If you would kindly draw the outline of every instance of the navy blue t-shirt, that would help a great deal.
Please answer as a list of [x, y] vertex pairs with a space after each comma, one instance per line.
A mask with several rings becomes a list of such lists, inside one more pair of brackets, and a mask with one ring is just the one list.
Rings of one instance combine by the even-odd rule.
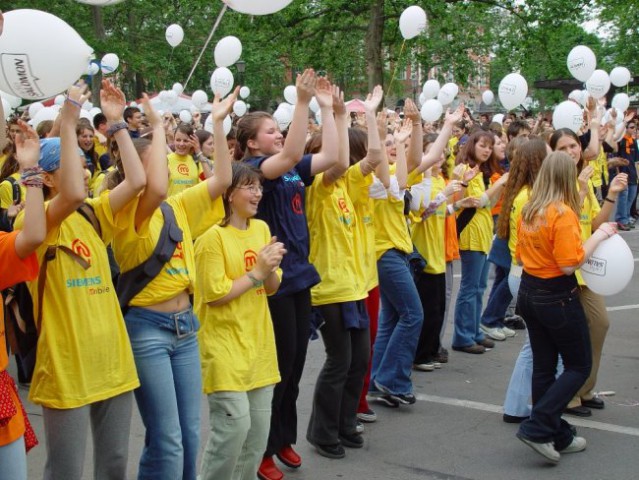
[[619, 172], [628, 174], [628, 184], [635, 185], [638, 183], [637, 173], [635, 165], [639, 160], [639, 152], [637, 148], [637, 141], [634, 139], [628, 147], [627, 141], [624, 137], [619, 143], [618, 154], [630, 162], [628, 166], [617, 167]]
[[[276, 179], [272, 180], [264, 179], [264, 194], [258, 208], [257, 217], [267, 223], [273, 235], [284, 244], [287, 251], [281, 264], [283, 275], [280, 287], [276, 295], [285, 295], [292, 294], [313, 286], [320, 282], [320, 277], [316, 269], [309, 261], [309, 234], [305, 210], [305, 187], [312, 185], [314, 178], [311, 174], [311, 154], [303, 156], [300, 162], [293, 169]], [[250, 157], [244, 161], [257, 168], [269, 157]]]

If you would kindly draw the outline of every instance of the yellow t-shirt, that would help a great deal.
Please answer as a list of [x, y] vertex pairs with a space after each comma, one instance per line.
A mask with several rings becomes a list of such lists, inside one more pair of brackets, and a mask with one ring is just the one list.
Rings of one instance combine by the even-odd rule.
[[[193, 292], [195, 280], [193, 242], [193, 238], [197, 237], [224, 217], [224, 209], [221, 197], [212, 201], [208, 192], [207, 182], [203, 182], [194, 187], [168, 198], [167, 202], [173, 209], [177, 224], [183, 230], [183, 241], [179, 243], [172, 258], [155, 278], [136, 296], [130, 301], [130, 306], [145, 307], [154, 305], [173, 298], [183, 291]], [[156, 209], [151, 218], [136, 231], [134, 221], [138, 202], [137, 198], [119, 212], [115, 219], [116, 227], [113, 243], [114, 254], [122, 272], [127, 272], [147, 260], [155, 249], [164, 221], [160, 208]]]
[[[8, 209], [14, 203], [13, 196], [13, 186], [9, 180], [5, 179], [0, 185], [0, 209]], [[19, 183], [21, 175], [20, 173], [15, 173], [10, 176], [14, 178], [20, 187], [21, 195], [21, 200], [23, 203], [26, 199], [26, 188]]]
[[198, 184], [201, 171], [200, 166], [196, 163], [191, 155], [179, 155], [175, 152], [168, 155], [169, 181], [168, 197], [172, 196]]
[[522, 212], [523, 207], [528, 203], [530, 195], [530, 191], [528, 187], [524, 187], [518, 192], [513, 201], [509, 222], [509, 234], [508, 245], [513, 265], [517, 265], [516, 254], [516, 249], [518, 238], [517, 228]]
[[98, 159], [103, 156], [103, 155], [108, 153], [108, 150], [106, 146], [106, 137], [105, 140], [105, 144], [101, 143], [99, 136], [100, 137], [105, 138], [101, 135], [97, 131], [94, 137], [94, 150], [97, 155]]
[[347, 192], [352, 202], [356, 218], [354, 234], [354, 254], [359, 278], [365, 279], [365, 291], [368, 292], [378, 285], [378, 276], [375, 249], [375, 234], [373, 216], [373, 201], [369, 196], [369, 188], [373, 181], [373, 174], [363, 175], [359, 163], [350, 167], [347, 172], [345, 178]]
[[219, 391], [247, 391], [278, 383], [280, 379], [273, 328], [264, 287], [253, 288], [224, 305], [209, 306], [208, 303], [221, 299], [230, 292], [234, 280], [241, 277], [254, 268], [258, 252], [270, 241], [271, 235], [267, 224], [260, 220], [252, 219], [247, 230], [239, 230], [229, 225], [225, 227], [215, 225], [198, 238], [195, 245], [197, 276], [195, 295], [196, 312], [201, 322], [201, 327], [198, 334], [202, 364], [203, 390], [207, 394]]
[[[446, 266], [445, 255], [445, 227], [447, 203], [443, 202], [434, 213], [422, 221], [415, 224], [412, 234], [412, 240], [419, 253], [427, 262], [424, 272], [431, 274], [440, 274], [445, 273]], [[437, 195], [443, 191], [446, 185], [443, 176], [431, 177], [431, 194], [430, 199], [433, 200]]]
[[309, 261], [316, 267], [322, 281], [311, 289], [312, 305], [321, 305], [360, 300], [367, 296], [367, 279], [358, 269], [353, 253], [354, 249], [355, 224], [357, 220], [353, 205], [346, 188], [346, 183], [342, 177], [328, 186], [323, 183], [324, 173], [315, 176], [313, 183], [306, 191], [306, 213], [310, 237], [310, 246]]
[[[77, 212], [72, 213], [60, 226], [48, 232], [45, 242], [36, 250], [40, 265], [47, 249], [51, 245], [65, 246], [90, 263], [86, 271], [70, 256], [58, 249], [55, 258], [48, 262], [42, 308], [42, 322], [37, 348], [37, 358], [29, 397], [32, 402], [51, 408], [62, 409], [76, 408], [113, 397], [138, 387], [139, 383], [129, 339], [113, 285], [105, 246], [111, 238], [113, 219], [107, 193], [98, 198], [86, 200], [93, 208], [102, 228], [102, 239], [98, 236], [92, 225]], [[35, 317], [38, 311], [38, 279], [28, 283], [34, 306]], [[16, 220], [16, 228], [20, 228], [25, 218], [21, 213]]]
[[391, 183], [389, 189], [383, 192], [383, 186], [376, 178], [371, 186], [371, 190], [380, 190], [380, 195], [373, 195], [376, 256], [378, 260], [387, 251], [391, 249], [397, 249], [407, 254], [411, 253], [413, 249], [404, 214], [404, 192], [399, 190], [399, 188], [396, 177], [391, 176]]
[[8, 157], [8, 155], [6, 154], [0, 154], [0, 169], [2, 168]]
[[[601, 210], [600, 206], [594, 192], [593, 182], [589, 180], [588, 183], [588, 192], [586, 196], [579, 216], [580, 222], [581, 238], [584, 243], [592, 234], [592, 223]], [[581, 274], [580, 270], [576, 270], [576, 275], [579, 285], [587, 285]]]
[[[477, 209], [473, 217], [467, 226], [461, 231], [459, 246], [460, 250], [479, 251], [488, 254], [492, 243], [493, 229], [493, 221], [491, 213], [491, 206], [489, 202], [486, 206]], [[467, 189], [467, 196], [479, 198], [485, 193], [485, 187], [481, 173], [471, 180]]]
[[456, 154], [455, 156], [454, 147], [458, 144], [459, 140], [456, 136], [452, 136], [448, 141], [448, 145], [449, 155], [446, 161], [446, 164], [448, 169], [449, 175], [452, 175], [453, 170], [455, 166]]

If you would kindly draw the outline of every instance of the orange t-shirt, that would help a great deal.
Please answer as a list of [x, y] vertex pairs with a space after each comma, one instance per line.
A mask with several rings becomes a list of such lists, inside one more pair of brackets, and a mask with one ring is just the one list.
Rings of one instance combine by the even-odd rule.
[[520, 259], [523, 264], [524, 271], [531, 275], [541, 278], [553, 278], [565, 275], [560, 268], [574, 266], [581, 263], [585, 254], [581, 237], [579, 218], [569, 206], [561, 203], [561, 213], [556, 203], [547, 207], [542, 218], [537, 217], [532, 225], [523, 223], [520, 217], [517, 228], [518, 242], [516, 248], [516, 257]]
[[457, 237], [456, 219], [455, 215], [447, 215], [445, 222], [445, 257], [447, 263], [460, 258], [458, 236]]
[[[15, 250], [15, 241], [19, 231], [8, 233], [0, 232], [0, 290], [4, 289], [21, 282], [34, 279], [38, 273], [38, 265], [35, 253], [24, 259], [20, 259]], [[25, 430], [25, 425], [20, 402], [11, 385], [4, 384], [0, 386], [0, 393], [4, 398], [0, 397], [0, 403], [7, 401], [7, 394], [15, 406], [17, 412], [6, 425], [0, 427], [0, 447], [10, 444], [22, 436]], [[8, 363], [5, 335], [4, 311], [0, 307], [0, 373], [7, 369]]]
[[[493, 217], [499, 215], [501, 211], [503, 200], [504, 195], [503, 191], [502, 191], [497, 202], [493, 207], [491, 210], [491, 214]], [[501, 178], [502, 174], [497, 172], [496, 172], [491, 175], [490, 180], [490, 186], [494, 185], [495, 182]]]

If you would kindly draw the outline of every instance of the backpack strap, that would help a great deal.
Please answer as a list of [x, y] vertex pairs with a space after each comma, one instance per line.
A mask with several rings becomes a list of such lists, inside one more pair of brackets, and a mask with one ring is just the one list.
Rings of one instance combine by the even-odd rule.
[[117, 285], [116, 290], [123, 313], [128, 309], [128, 305], [132, 299], [142, 291], [161, 271], [164, 266], [172, 257], [177, 247], [178, 243], [183, 241], [183, 233], [177, 224], [174, 212], [169, 203], [163, 202], [160, 206], [164, 221], [157, 243], [153, 252], [147, 260], [129, 271], [121, 273]]
[[19, 183], [18, 183], [17, 179], [12, 176], [10, 176], [5, 179], [12, 185], [12, 193], [13, 203], [16, 204], [20, 203], [22, 200], [22, 194]]
[[86, 220], [91, 224], [100, 238], [102, 238], [102, 234], [101, 225], [97, 217], [93, 208], [89, 203], [83, 202], [80, 206], [76, 211]]

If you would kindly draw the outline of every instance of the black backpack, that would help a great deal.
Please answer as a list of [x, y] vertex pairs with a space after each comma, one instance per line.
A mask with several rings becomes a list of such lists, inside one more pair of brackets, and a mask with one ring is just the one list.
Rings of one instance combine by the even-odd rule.
[[[14, 177], [10, 176], [4, 180], [7, 181], [11, 184], [12, 188], [12, 194], [13, 204], [19, 204], [22, 200], [21, 190], [18, 181]], [[9, 232], [13, 231], [13, 227], [14, 219], [8, 218], [8, 210], [4, 209], [0, 211], [0, 231]]]

